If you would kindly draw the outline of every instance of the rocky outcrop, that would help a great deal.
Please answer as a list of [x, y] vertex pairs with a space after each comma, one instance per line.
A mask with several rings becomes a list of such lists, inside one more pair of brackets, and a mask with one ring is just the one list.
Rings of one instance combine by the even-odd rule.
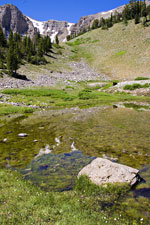
[[79, 173], [78, 176], [79, 177], [83, 175], [87, 175], [91, 181], [97, 185], [101, 185], [110, 183], [114, 184], [115, 183], [127, 183], [131, 185], [132, 186], [134, 185], [141, 180], [141, 179], [138, 173], [140, 172], [136, 169], [110, 161], [106, 159], [100, 158], [98, 158], [94, 160], [93, 159], [92, 163], [83, 168]]
[[51, 37], [52, 43], [55, 39], [56, 35], [58, 35], [59, 39], [60, 40], [64, 42], [66, 41], [66, 36], [71, 34], [71, 30], [70, 30], [73, 24], [71, 23], [69, 23], [65, 21], [61, 21], [51, 20], [43, 22], [37, 21], [29, 17], [27, 17], [33, 24], [33, 25], [40, 33], [41, 34], [45, 36], [48, 35]]
[[[71, 27], [71, 35], [80, 34], [78, 33], [82, 32], [92, 26], [94, 20], [96, 19], [100, 20], [103, 16], [104, 19], [110, 18], [108, 17], [111, 17], [111, 14], [114, 15], [118, 13], [122, 13], [124, 9], [125, 5], [121, 5], [123, 6], [120, 6], [114, 9], [104, 12], [102, 12], [95, 14], [81, 17], [79, 21]], [[150, 0], [147, 0], [146, 3], [148, 5], [150, 5]]]
[[66, 41], [66, 36], [70, 34], [72, 34], [71, 33], [70, 29], [73, 24], [65, 21], [59, 21], [51, 20], [43, 22], [37, 21], [33, 19], [22, 14], [22, 12], [15, 6], [11, 4], [8, 4], [0, 6], [0, 23], [3, 30], [6, 35], [8, 35], [10, 30], [10, 28], [13, 32], [17, 32], [23, 35], [27, 34], [29, 36], [32, 38], [38, 32], [39, 32], [43, 35], [49, 35], [51, 38], [53, 42], [54, 40], [56, 35], [58, 35], [60, 40], [62, 41]]
[[105, 18], [105, 19], [110, 17], [112, 15], [110, 14], [115, 15], [117, 13], [121, 13], [123, 11], [124, 7], [124, 6], [125, 5], [121, 6], [115, 9], [109, 11], [97, 13], [97, 14], [86, 16], [81, 17], [78, 23], [74, 24], [71, 28], [71, 35], [77, 34], [81, 32], [86, 29], [88, 29], [89, 25], [91, 27], [93, 23], [93, 22], [95, 19], [99, 19], [99, 21], [102, 17]]
[[33, 37], [36, 33], [38, 31], [43, 35], [48, 35], [52, 38], [52, 43], [55, 39], [56, 35], [58, 35], [59, 39], [60, 40], [64, 42], [66, 41], [66, 37], [69, 35], [77, 34], [81, 32], [85, 29], [92, 25], [92, 24], [95, 19], [99, 19], [102, 17], [106, 18], [110, 17], [111, 13], [113, 14], [117, 11], [120, 12], [123, 10], [124, 6], [122, 6], [116, 9], [106, 12], [98, 13], [94, 15], [85, 16], [80, 19], [78, 23], [75, 24], [64, 21], [48, 20], [49, 21], [40, 22], [42, 21], [37, 21], [27, 16], [23, 15], [21, 11], [15, 6], [11, 4], [8, 4], [0, 6], [0, 23], [6, 35], [7, 34], [9, 33], [10, 29], [14, 32], [17, 32], [21, 34], [27, 34], [31, 37]]
[[7, 5], [0, 6], [0, 23], [5, 34], [8, 35], [10, 28], [13, 32], [17, 32], [23, 35], [27, 33], [27, 34], [31, 36], [31, 37], [35, 35], [36, 31], [32, 23], [21, 13], [17, 7], [11, 4], [5, 4]]

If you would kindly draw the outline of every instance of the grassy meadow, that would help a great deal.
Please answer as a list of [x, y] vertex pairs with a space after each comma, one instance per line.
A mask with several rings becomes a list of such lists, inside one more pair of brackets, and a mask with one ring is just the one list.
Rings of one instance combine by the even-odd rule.
[[113, 79], [117, 79], [121, 80], [123, 79], [127, 79], [131, 80], [137, 77], [148, 77], [150, 73], [150, 27], [146, 27], [144, 28], [142, 24], [135, 25], [134, 21], [130, 21], [126, 27], [123, 23], [116, 24], [108, 30], [103, 30], [100, 28], [89, 32], [70, 41], [68, 44], [72, 49], [73, 54], [72, 59], [77, 60], [83, 58], [95, 69], [101, 73], [107, 74], [109, 76]]

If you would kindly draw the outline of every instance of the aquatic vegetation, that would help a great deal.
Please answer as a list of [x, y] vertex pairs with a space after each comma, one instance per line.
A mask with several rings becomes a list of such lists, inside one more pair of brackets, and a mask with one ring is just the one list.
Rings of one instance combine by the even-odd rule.
[[6, 115], [20, 113], [32, 113], [34, 110], [32, 108], [26, 107], [19, 107], [5, 104], [1, 104], [0, 107], [0, 115]]
[[83, 154], [84, 153], [78, 151], [74, 151], [74, 152], [62, 154], [45, 154], [42, 156], [37, 157], [33, 159], [31, 163], [26, 167], [22, 169], [19, 170], [23, 175], [26, 179], [31, 180], [33, 184], [36, 184], [46, 191], [63, 191], [72, 190], [73, 188], [79, 172], [82, 168], [90, 163], [94, 158], [94, 157], [87, 156]]

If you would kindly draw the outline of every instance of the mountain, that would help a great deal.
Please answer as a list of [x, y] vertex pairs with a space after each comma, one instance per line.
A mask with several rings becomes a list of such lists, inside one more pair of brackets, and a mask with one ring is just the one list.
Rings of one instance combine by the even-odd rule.
[[36, 28], [40, 33], [40, 34], [45, 35], [49, 35], [51, 37], [52, 43], [55, 39], [55, 36], [58, 35], [60, 40], [65, 42], [66, 40], [66, 36], [71, 34], [71, 30], [69, 29], [75, 24], [64, 21], [60, 21], [52, 20], [41, 22], [33, 19], [29, 17], [26, 18], [28, 18], [31, 23], [32, 21], [32, 23], [35, 29]]
[[3, 30], [6, 35], [7, 35], [10, 30], [10, 29], [14, 32], [19, 32], [17, 33], [23, 34], [27, 33], [32, 37], [35, 35], [36, 31], [36, 30], [34, 27], [32, 22], [28, 19], [19, 11], [17, 7], [11, 4], [8, 4], [0, 6], [0, 23]]
[[112, 13], [113, 16], [116, 12], [121, 13], [123, 11], [124, 7], [124, 6], [125, 5], [121, 6], [112, 10], [104, 12], [102, 12], [92, 15], [85, 16], [81, 17], [79, 21], [71, 27], [71, 35], [78, 34], [83, 31], [83, 30], [89, 28], [87, 27], [92, 26], [93, 21], [96, 19], [101, 19], [103, 17], [105, 19], [110, 17]]
[[[105, 18], [105, 19], [111, 16], [111, 14], [120, 13], [124, 10], [124, 5], [109, 11], [105, 12], [101, 12], [93, 15], [85, 16], [81, 17], [79, 21], [75, 24], [64, 21], [49, 20], [43, 22], [37, 21], [25, 15], [15, 6], [11, 4], [8, 4], [0, 6], [0, 23], [5, 34], [7, 35], [10, 30], [10, 29], [14, 32], [18, 32], [23, 35], [27, 34], [31, 37], [33, 37], [37, 32], [38, 31], [43, 35], [48, 35], [50, 36], [52, 41], [54, 41], [56, 35], [58, 35], [59, 39], [60, 40], [64, 42], [66, 41], [66, 36], [71, 35], [78, 34], [92, 25], [93, 21], [96, 19]], [[145, 2], [149, 5], [150, 4], [150, 0]]]
[[61, 41], [65, 41], [67, 35], [72, 34], [70, 33], [70, 29], [73, 24], [65, 21], [59, 21], [51, 20], [42, 22], [38, 21], [35, 20], [27, 16], [23, 15], [23, 13], [15, 6], [11, 4], [8, 4], [0, 6], [0, 23], [3, 30], [6, 35], [9, 33], [10, 29], [14, 32], [17, 32], [23, 35], [27, 34], [31, 37], [33, 37], [37, 32], [38, 31], [43, 35], [49, 35], [51, 38], [53, 42], [57, 33]]

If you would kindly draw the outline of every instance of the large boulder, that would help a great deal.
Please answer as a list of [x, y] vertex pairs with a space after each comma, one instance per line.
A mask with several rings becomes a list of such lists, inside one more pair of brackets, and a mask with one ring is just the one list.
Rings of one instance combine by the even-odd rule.
[[131, 185], [132, 186], [134, 185], [141, 180], [140, 176], [139, 175], [139, 170], [123, 165], [116, 163], [113, 162], [109, 160], [101, 158], [96, 158], [96, 159], [92, 161], [92, 163], [83, 168], [79, 173], [78, 176], [79, 177], [83, 175], [85, 175], [94, 183], [98, 185], [104, 185], [102, 184], [113, 183], [111, 184], [118, 183], [127, 183]]

